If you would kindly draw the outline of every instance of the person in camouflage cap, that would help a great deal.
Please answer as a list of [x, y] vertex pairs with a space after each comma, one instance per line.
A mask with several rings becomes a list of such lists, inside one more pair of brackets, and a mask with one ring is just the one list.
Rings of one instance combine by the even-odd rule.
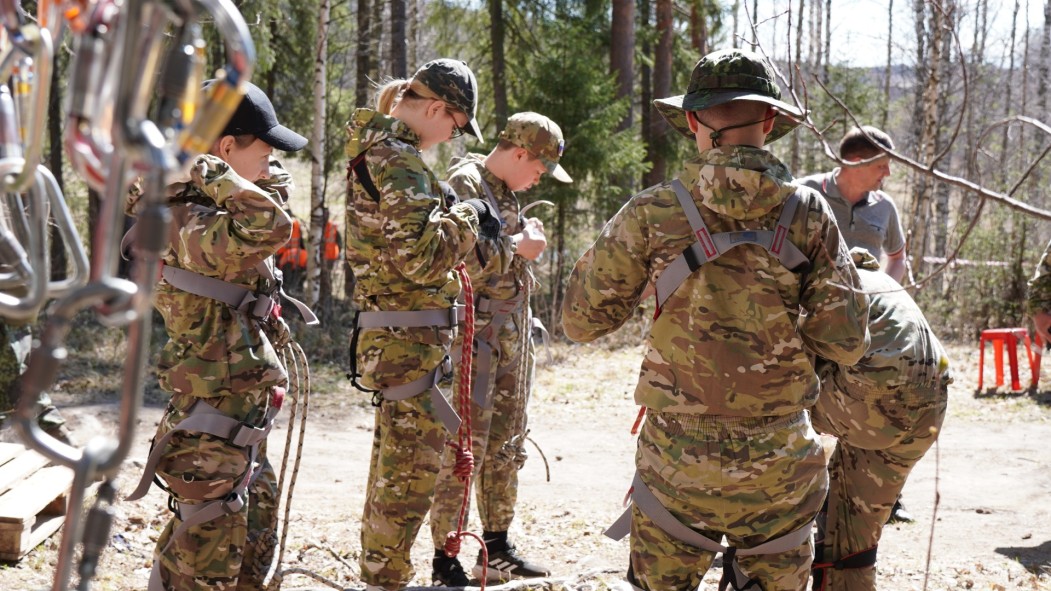
[[[549, 571], [520, 557], [508, 540], [508, 530], [514, 517], [518, 483], [517, 475], [522, 463], [515, 460], [517, 446], [522, 445], [526, 423], [526, 407], [532, 383], [534, 352], [532, 338], [534, 322], [527, 299], [531, 278], [527, 263], [540, 257], [547, 244], [542, 222], [535, 217], [523, 219], [517, 193], [533, 187], [546, 172], [564, 184], [573, 181], [559, 163], [565, 144], [560, 127], [548, 118], [532, 111], [512, 114], [500, 135], [498, 145], [487, 155], [471, 154], [452, 162], [448, 182], [461, 199], [477, 198], [488, 201], [503, 219], [498, 241], [483, 241], [466, 261], [475, 295], [475, 323], [472, 422], [476, 494], [488, 559], [487, 577], [489, 582], [549, 575]], [[446, 535], [454, 530], [464, 494], [463, 484], [455, 475], [456, 451], [447, 447], [439, 474], [430, 520], [435, 553], [431, 580], [437, 585], [464, 586], [470, 583], [458, 560], [445, 554]], [[473, 576], [482, 577], [482, 556], [479, 552]]]
[[828, 489], [825, 458], [807, 411], [818, 398], [819, 384], [811, 359], [816, 354], [852, 366], [868, 348], [867, 297], [857, 289], [858, 276], [827, 203], [814, 191], [796, 186], [788, 169], [762, 146], [787, 132], [803, 113], [782, 102], [770, 68], [755, 53], [735, 49], [713, 52], [696, 63], [687, 94], [654, 102], [673, 127], [694, 140], [699, 154], [677, 176], [634, 195], [606, 225], [596, 241], [577, 262], [568, 282], [562, 313], [564, 333], [574, 341], [589, 342], [624, 325], [646, 294], [655, 292], [658, 308], [646, 346], [634, 400], [649, 410], [638, 441], [631, 507], [607, 534], [617, 539], [631, 532], [628, 580], [637, 589], [658, 591], [696, 588], [718, 552], [724, 553], [721, 588], [779, 591], [800, 591], [808, 581], [813, 553], [810, 530]]
[[1045, 345], [1051, 348], [1051, 241], [1048, 242], [1034, 275], [1028, 284], [1028, 290], [1027, 307], [1032, 318], [1036, 333], [1041, 337]]
[[883, 527], [911, 470], [934, 443], [945, 415], [951, 374], [947, 354], [913, 299], [896, 281], [880, 269], [880, 262], [863, 247], [851, 251], [864, 290], [870, 294], [869, 327], [872, 345], [854, 366], [817, 360], [823, 388], [813, 413], [813, 424], [819, 432], [836, 436], [838, 441], [830, 463], [830, 488], [827, 507], [818, 518], [817, 550], [814, 565], [814, 591], [867, 591], [876, 589], [875, 572], [876, 549]]
[[[172, 395], [157, 429], [152, 453], [139, 488], [129, 499], [145, 494], [154, 470], [172, 499], [173, 515], [159, 537], [149, 591], [260, 590], [272, 563], [276, 540], [277, 480], [266, 456], [265, 435], [281, 404], [289, 379], [283, 359], [291, 336], [276, 307], [239, 309], [196, 287], [193, 283], [221, 284], [256, 302], [272, 301], [278, 288], [272, 255], [290, 238], [291, 219], [283, 210], [282, 179], [269, 179], [269, 161], [272, 150], [298, 151], [308, 140], [279, 124], [271, 101], [257, 86], [249, 85], [244, 99], [209, 153], [195, 158], [185, 179], [168, 186], [168, 203], [172, 216], [170, 242], [154, 304], [164, 320], [169, 339], [159, 356], [158, 373], [160, 387]], [[241, 426], [226, 437], [206, 428], [189, 427], [205, 415]], [[141, 201], [132, 196], [128, 213], [137, 214]]]
[[474, 119], [478, 88], [473, 74], [463, 62], [442, 58], [423, 65], [410, 80], [393, 80], [377, 92], [377, 109], [358, 108], [348, 126], [347, 154], [351, 159], [348, 170], [346, 257], [356, 279], [353, 298], [357, 311], [351, 342], [351, 374], [356, 387], [372, 392], [377, 415], [361, 532], [361, 577], [369, 589], [398, 590], [414, 577], [409, 551], [430, 507], [441, 453], [449, 431], [455, 431], [459, 421], [437, 384], [449, 373], [449, 351], [457, 323], [454, 305], [462, 287], [455, 269], [475, 247], [479, 233], [495, 239], [500, 222], [486, 202], [476, 199], [454, 204], [447, 203], [437, 178], [423, 160], [422, 151], [466, 132], [481, 137]]

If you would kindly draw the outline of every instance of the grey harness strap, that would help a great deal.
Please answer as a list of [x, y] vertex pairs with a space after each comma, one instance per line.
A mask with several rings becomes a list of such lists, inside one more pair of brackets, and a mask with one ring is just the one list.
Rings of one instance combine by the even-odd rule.
[[496, 373], [494, 377], [493, 356], [493, 351], [499, 349], [498, 333], [510, 315], [517, 311], [524, 302], [524, 292], [520, 292], [513, 297], [502, 300], [480, 297], [476, 304], [476, 311], [492, 314], [487, 325], [476, 333], [474, 344], [476, 348], [475, 365], [476, 369], [474, 382], [472, 390], [472, 399], [480, 408], [487, 409], [492, 407], [492, 394], [490, 386], [494, 378], [503, 374]]
[[462, 421], [437, 385], [442, 378], [452, 372], [452, 362], [447, 355], [441, 363], [422, 377], [405, 384], [384, 389], [380, 391], [384, 400], [396, 401], [405, 400], [429, 390], [435, 414], [442, 423], [449, 433], [456, 434]]
[[711, 235], [690, 192], [679, 179], [672, 181], [672, 187], [694, 233], [696, 240], [668, 265], [656, 279], [655, 283], [658, 312], [666, 301], [690, 275], [702, 265], [717, 258], [727, 251], [740, 244], [752, 244], [760, 246], [766, 250], [788, 269], [797, 272], [805, 271], [811, 262], [788, 238], [789, 228], [800, 200], [795, 192], [783, 204], [781, 214], [774, 230], [753, 230], [726, 232]]
[[360, 311], [357, 316], [357, 328], [413, 328], [434, 326], [440, 328], [454, 328], [464, 317], [464, 307], [460, 305], [455, 305], [451, 308], [409, 311]]
[[160, 556], [166, 552], [176, 540], [192, 528], [225, 515], [239, 512], [247, 502], [248, 489], [262, 471], [262, 466], [253, 469], [258, 453], [259, 445], [266, 439], [280, 410], [280, 406], [272, 405], [266, 412], [263, 427], [254, 427], [223, 413], [199, 399], [191, 408], [187, 417], [154, 443], [142, 475], [136, 488], [126, 499], [135, 500], [144, 497], [155, 477], [157, 467], [173, 435], [180, 432], [204, 433], [225, 439], [232, 446], [245, 449], [247, 456], [247, 468], [245, 474], [234, 488], [224, 498], [193, 504], [176, 501], [179, 516], [182, 522], [172, 533], [167, 544], [154, 557], [154, 563], [147, 591], [164, 591], [160, 576]]
[[[645, 515], [664, 532], [683, 543], [711, 552], [724, 554], [724, 579], [732, 583], [735, 589], [745, 589], [751, 580], [740, 568], [737, 562], [736, 556], [753, 556], [783, 553], [798, 547], [809, 540], [814, 522], [811, 521], [794, 531], [751, 548], [739, 549], [732, 546], [725, 546], [699, 533], [681, 522], [664, 507], [642, 480], [640, 475], [637, 471], [632, 482], [631, 500], [639, 509]], [[631, 515], [630, 505], [615, 522], [603, 534], [614, 540], [621, 540], [630, 533]], [[720, 590], [724, 588], [721, 582]]]

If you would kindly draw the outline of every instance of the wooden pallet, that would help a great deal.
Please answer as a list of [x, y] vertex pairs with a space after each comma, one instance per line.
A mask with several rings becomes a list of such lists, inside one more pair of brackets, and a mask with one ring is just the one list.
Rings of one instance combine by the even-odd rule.
[[62, 527], [66, 511], [66, 505], [73, 478], [73, 471], [61, 466], [51, 466], [45, 457], [18, 444], [0, 443], [0, 560], [17, 561]]

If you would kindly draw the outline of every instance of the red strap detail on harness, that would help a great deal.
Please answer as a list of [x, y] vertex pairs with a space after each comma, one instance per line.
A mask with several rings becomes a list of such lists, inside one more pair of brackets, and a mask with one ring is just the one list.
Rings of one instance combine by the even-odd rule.
[[641, 424], [646, 414], [647, 410], [647, 406], [640, 406], [638, 414], [630, 431], [631, 435], [637, 435]]
[[773, 240], [770, 249], [772, 253], [779, 255], [783, 246], [788, 230], [785, 226], [778, 224], [776, 228]]
[[709, 259], [719, 253], [718, 252], [706, 228], [702, 228], [695, 232], [696, 236], [706, 255]]
[[282, 407], [286, 392], [285, 388], [277, 386], [274, 386], [271, 391], [270, 404], [273, 407], [279, 409]]

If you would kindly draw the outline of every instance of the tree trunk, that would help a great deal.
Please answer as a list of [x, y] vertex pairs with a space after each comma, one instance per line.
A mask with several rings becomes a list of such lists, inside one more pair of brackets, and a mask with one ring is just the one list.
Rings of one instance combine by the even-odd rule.
[[[653, 97], [662, 98], [670, 95], [673, 44], [674, 36], [673, 9], [672, 0], [657, 0], [655, 18], [658, 41], [654, 58], [653, 87]], [[674, 133], [652, 106], [652, 102], [647, 104], [651, 112], [650, 126], [651, 124], [650, 140], [647, 146], [647, 160], [652, 163], [652, 169], [644, 176], [644, 186], [651, 186], [664, 180], [667, 175], [667, 155], [668, 133]]]
[[355, 89], [355, 104], [358, 108], [367, 106], [369, 93], [369, 76], [371, 69], [371, 56], [370, 51], [371, 25], [369, 0], [357, 0], [357, 29], [356, 54]]
[[[790, 60], [789, 68], [793, 68], [788, 73], [790, 83], [789, 94], [796, 92], [801, 94], [801, 82], [803, 74], [802, 46], [803, 24], [806, 4], [806, 0], [799, 0], [796, 30], [794, 60]], [[800, 146], [802, 139], [802, 134], [794, 132], [791, 136], [791, 149], [790, 166], [792, 171], [798, 171], [800, 164]]]
[[825, 34], [823, 55], [824, 59], [822, 67], [822, 80], [825, 84], [829, 84], [829, 64], [831, 52], [831, 14], [832, 0], [826, 0], [825, 9]]
[[[922, 163], [929, 163], [933, 161], [937, 148], [937, 135], [939, 124], [938, 102], [940, 90], [944, 25], [942, 11], [932, 10], [930, 14], [930, 35], [928, 56], [929, 72], [922, 90], [922, 99], [919, 106], [922, 113], [918, 149]], [[921, 273], [928, 240], [927, 230], [931, 225], [931, 205], [935, 189], [933, 180], [924, 173], [917, 173], [911, 219], [912, 223], [910, 234], [912, 238], [912, 267], [917, 276]]]
[[322, 255], [323, 249], [322, 242], [325, 223], [328, 217], [325, 203], [323, 171], [324, 167], [326, 118], [327, 107], [326, 103], [327, 83], [328, 33], [330, 7], [329, 0], [319, 0], [316, 48], [314, 63], [313, 96], [314, 123], [310, 140], [311, 172], [311, 205], [306, 289], [307, 303], [313, 308], [321, 310], [319, 305], [322, 301], [321, 286], [321, 271], [324, 266]]
[[695, 0], [691, 2], [690, 23], [691, 47], [697, 51], [699, 55], [704, 55], [708, 53], [707, 44], [708, 35], [707, 26], [707, 6], [706, 0]]
[[617, 88], [616, 95], [617, 99], [628, 99], [628, 110], [618, 127], [618, 131], [629, 129], [633, 124], [633, 84], [634, 80], [633, 59], [635, 48], [634, 13], [634, 0], [612, 0], [610, 69], [617, 82]]
[[[1015, 73], [1015, 57], [1017, 34], [1017, 25], [1018, 15], [1020, 8], [1020, 0], [1015, 0], [1012, 18], [1011, 37], [1009, 49], [1009, 66], [1005, 85], [1005, 97], [1003, 113], [1005, 118], [1009, 115], [1012, 108], [1012, 100], [1013, 80]], [[1000, 166], [999, 170], [1002, 175], [1006, 175], [1006, 159], [1008, 147], [1008, 131], [1006, 126], [1002, 132], [1001, 141]], [[983, 0], [982, 4], [987, 3]]]
[[406, 61], [407, 47], [406, 24], [406, 7], [405, 0], [389, 0], [391, 18], [390, 23], [391, 73], [396, 78], [406, 78], [408, 74]]
[[[923, 93], [928, 80], [928, 69], [926, 65], [926, 41], [927, 37], [926, 16], [926, 7], [925, 0], [913, 0], [914, 23], [916, 39], [915, 69], [914, 100], [914, 106], [913, 121], [923, 121], [924, 104]], [[913, 144], [917, 147], [918, 154], [923, 130], [922, 126], [914, 126]]]
[[732, 7], [732, 25], [733, 29], [732, 34], [732, 48], [739, 48], [739, 35], [740, 33], [739, 22], [740, 0], [734, 0]]
[[753, 52], [757, 50], [758, 45], [758, 41], [755, 29], [755, 27], [758, 22], [758, 0], [753, 0], [751, 15], [749, 25], [749, 30], [752, 40], [751, 45], [751, 49]]
[[[48, 105], [47, 129], [49, 141], [48, 165], [61, 191], [64, 191], [64, 181], [62, 171], [63, 164], [62, 113], [62, 88], [61, 81], [65, 76], [68, 62], [65, 58], [65, 52], [60, 49], [55, 54]], [[67, 267], [68, 263], [65, 245], [55, 225], [49, 223], [50, 273], [50, 279], [54, 281], [60, 280], [67, 276]]]
[[420, 10], [420, 4], [419, 0], [409, 0], [409, 30], [408, 61], [411, 67], [415, 68], [419, 66], [418, 60], [419, 38]]
[[370, 6], [371, 11], [369, 36], [368, 43], [369, 43], [370, 67], [369, 75], [371, 80], [380, 80], [381, 63], [385, 64], [381, 51], [382, 46], [384, 27], [383, 29], [384, 1], [374, 0]]
[[1037, 90], [1040, 107], [1040, 113], [1044, 115], [1048, 114], [1048, 108], [1047, 99], [1049, 80], [1049, 60], [1051, 60], [1051, 0], [1046, 0], [1044, 10], [1044, 21], [1042, 41], [1040, 51], [1038, 88]]
[[[652, 106], [653, 94], [651, 61], [643, 59], [640, 65], [641, 113], [641, 138], [648, 151], [653, 141], [653, 117], [659, 117]], [[643, 38], [640, 49], [640, 55], [649, 56], [652, 50], [652, 45], [649, 40], [651, 36], [650, 31], [651, 0], [640, 0], [639, 5], [639, 26], [643, 34]], [[643, 181], [647, 178], [644, 174]]]
[[887, 56], [884, 74], [883, 101], [881, 108], [881, 123], [880, 128], [886, 130], [888, 125], [889, 111], [889, 106], [891, 99], [890, 91], [891, 87], [892, 67], [893, 27], [893, 0], [888, 0], [888, 14]]
[[497, 130], [503, 130], [509, 115], [506, 80], [505, 41], [505, 22], [503, 12], [503, 0], [489, 0], [490, 30], [490, 40], [492, 48], [492, 74], [494, 102], [494, 117]]

